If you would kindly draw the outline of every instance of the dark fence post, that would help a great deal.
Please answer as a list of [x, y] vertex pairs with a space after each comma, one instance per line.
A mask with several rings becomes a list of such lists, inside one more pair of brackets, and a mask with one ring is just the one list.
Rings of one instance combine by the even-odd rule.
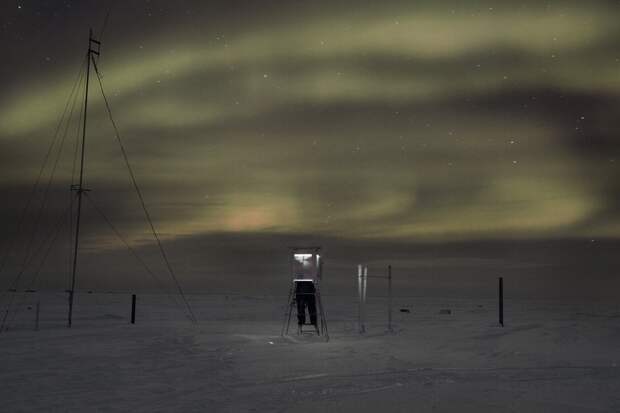
[[39, 329], [40, 311], [40, 300], [38, 300], [36, 304], [36, 310], [35, 327], [35, 331], [38, 331]]
[[391, 332], [393, 331], [392, 324], [392, 269], [391, 265], [388, 265], [388, 331]]
[[135, 319], [136, 301], [136, 294], [132, 294], [132, 301], [131, 320], [131, 324], [135, 324]]
[[498, 290], [499, 298], [499, 322], [502, 327], [504, 326], [503, 297], [503, 277], [499, 277], [499, 292]]

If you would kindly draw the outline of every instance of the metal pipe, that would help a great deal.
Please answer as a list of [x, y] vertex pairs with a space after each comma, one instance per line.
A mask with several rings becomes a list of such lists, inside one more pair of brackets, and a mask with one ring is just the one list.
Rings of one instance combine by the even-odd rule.
[[358, 267], [358, 318], [359, 332], [364, 334], [365, 330], [363, 318], [363, 269], [361, 263]]
[[367, 266], [364, 265], [362, 268], [361, 289], [362, 294], [361, 298], [362, 306], [362, 329], [365, 334], [366, 328], [367, 310], [366, 306], [367, 298], [367, 285], [368, 271]]
[[77, 189], [78, 200], [76, 224], [74, 252], [72, 271], [72, 280], [69, 300], [68, 323], [69, 329], [72, 325], [72, 317], [76, 278], [77, 261], [79, 242], [81, 215], [83, 189], [84, 169], [87, 116], [88, 101], [89, 81], [91, 56], [92, 28], [89, 32], [89, 40], [87, 56], [87, 66], [85, 90], [84, 111], [82, 134], [81, 156], [79, 182]]

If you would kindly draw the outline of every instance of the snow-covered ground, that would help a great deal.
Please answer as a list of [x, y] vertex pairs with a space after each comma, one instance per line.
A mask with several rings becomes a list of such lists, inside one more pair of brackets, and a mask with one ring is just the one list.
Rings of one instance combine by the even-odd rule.
[[[329, 343], [312, 336], [280, 336], [286, 297], [226, 295], [194, 295], [188, 296], [200, 322], [193, 325], [167, 295], [138, 295], [137, 324], [129, 324], [130, 294], [80, 294], [77, 298], [73, 328], [65, 329], [66, 295], [32, 293], [13, 297], [21, 310], [8, 316], [10, 330], [0, 333], [0, 411], [106, 411], [300, 412], [620, 412], [620, 305], [612, 303], [506, 300], [504, 328], [498, 326], [495, 300], [400, 297], [394, 298], [394, 333], [387, 333], [386, 300], [370, 298], [368, 330], [364, 336], [357, 333], [357, 307], [354, 297], [324, 296], [330, 336]], [[34, 331], [36, 302], [41, 302], [40, 331]], [[440, 309], [450, 309], [453, 314], [440, 314]], [[4, 295], [2, 309], [11, 297]]]

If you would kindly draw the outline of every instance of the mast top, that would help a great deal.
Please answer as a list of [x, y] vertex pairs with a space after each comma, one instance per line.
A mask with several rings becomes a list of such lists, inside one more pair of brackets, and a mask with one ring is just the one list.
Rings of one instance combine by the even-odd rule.
[[89, 54], [94, 54], [98, 56], [100, 55], [100, 52], [101, 42], [93, 38], [92, 28], [89, 31], [89, 51], [88, 49]]

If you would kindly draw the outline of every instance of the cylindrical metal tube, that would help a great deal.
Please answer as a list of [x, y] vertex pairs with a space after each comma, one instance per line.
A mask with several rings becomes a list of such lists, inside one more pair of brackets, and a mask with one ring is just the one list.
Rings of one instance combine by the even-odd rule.
[[358, 322], [359, 332], [362, 333], [365, 331], [363, 319], [363, 271], [361, 263], [358, 267]]

